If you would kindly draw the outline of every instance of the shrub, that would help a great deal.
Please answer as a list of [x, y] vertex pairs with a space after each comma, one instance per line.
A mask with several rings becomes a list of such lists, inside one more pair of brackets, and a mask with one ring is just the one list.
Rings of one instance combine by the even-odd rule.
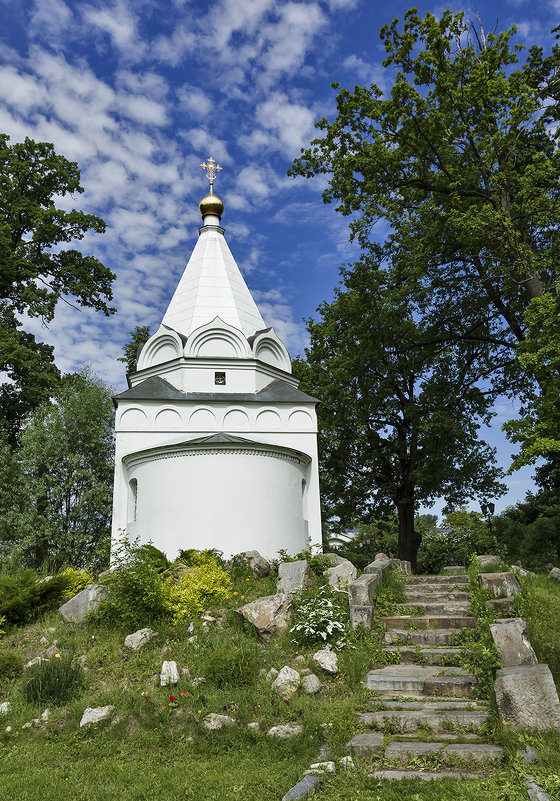
[[92, 573], [85, 569], [69, 567], [62, 571], [62, 574], [68, 578], [69, 582], [67, 589], [65, 593], [65, 598], [71, 598], [78, 594], [88, 585], [94, 581], [94, 577]]
[[23, 658], [17, 651], [11, 650], [10, 651], [4, 650], [0, 650], [0, 677], [5, 677], [12, 678], [19, 674], [23, 667]]
[[4, 617], [0, 615], [0, 638], [2, 638], [5, 633], [5, 631], [2, 627], [3, 625], [6, 621], [5, 617]]
[[256, 648], [244, 645], [233, 648], [220, 648], [209, 651], [206, 658], [204, 671], [206, 679], [217, 684], [220, 688], [228, 686], [239, 686], [253, 684], [256, 680], [259, 668], [259, 656]]
[[4, 574], [0, 576], [0, 615], [5, 617], [7, 623], [11, 625], [23, 624], [35, 619], [45, 612], [50, 610], [63, 603], [65, 594], [70, 583], [69, 577], [61, 574], [41, 580], [35, 571], [31, 569], [26, 569], [13, 574]]
[[85, 686], [83, 668], [78, 664], [73, 662], [71, 656], [67, 655], [43, 661], [27, 669], [24, 675], [23, 688], [23, 694], [27, 703], [34, 704], [50, 703], [54, 705], [61, 705], [80, 696]]
[[348, 627], [348, 606], [346, 593], [333, 591], [327, 584], [311, 594], [305, 590], [298, 596], [294, 596], [294, 606], [293, 625], [290, 631], [294, 636], [294, 641], [302, 645], [323, 644], [328, 644], [337, 649], [344, 647], [347, 643]]
[[228, 599], [231, 593], [231, 578], [223, 567], [215, 554], [209, 551], [192, 554], [190, 558], [190, 566], [185, 568], [179, 575], [170, 575], [165, 582], [165, 605], [167, 612], [171, 614], [175, 623], [179, 623], [188, 619], [198, 612], [202, 611], [210, 604], [223, 602]]

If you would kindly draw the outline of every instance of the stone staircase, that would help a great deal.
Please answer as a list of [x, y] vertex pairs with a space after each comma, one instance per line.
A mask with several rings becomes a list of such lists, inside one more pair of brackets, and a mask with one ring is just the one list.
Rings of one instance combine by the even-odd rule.
[[[384, 650], [391, 654], [400, 654], [400, 663], [367, 672], [364, 686], [376, 692], [371, 703], [372, 709], [358, 714], [361, 727], [372, 730], [356, 735], [347, 745], [357, 755], [371, 757], [374, 777], [390, 779], [413, 778], [432, 779], [448, 776], [459, 778], [478, 778], [496, 770], [503, 757], [503, 749], [488, 742], [483, 733], [488, 716], [488, 703], [480, 698], [476, 678], [456, 663], [466, 649], [451, 645], [453, 635], [463, 628], [474, 628], [477, 620], [469, 615], [468, 578], [463, 569], [463, 574], [438, 576], [407, 576], [405, 590], [406, 604], [401, 605], [404, 614], [381, 618], [386, 626]], [[409, 616], [410, 606], [420, 607], [422, 615]]]

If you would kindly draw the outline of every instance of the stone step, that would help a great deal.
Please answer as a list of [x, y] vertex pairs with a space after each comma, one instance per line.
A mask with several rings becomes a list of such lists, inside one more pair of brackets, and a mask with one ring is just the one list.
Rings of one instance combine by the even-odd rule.
[[[463, 700], [452, 698], [447, 700], [443, 700], [432, 698], [428, 698], [416, 701], [388, 700], [382, 702], [385, 708], [391, 710], [417, 710], [436, 711], [453, 709], [456, 710], [487, 711], [488, 705], [484, 702], [476, 700]], [[380, 703], [377, 699], [373, 699], [371, 703], [376, 706]]]
[[391, 665], [383, 668], [369, 671], [366, 675], [364, 683], [367, 688], [380, 692], [402, 693], [406, 696], [412, 694], [425, 695], [468, 696], [473, 694], [477, 688], [477, 683], [474, 676], [461, 668], [451, 667], [404, 665]]
[[389, 725], [391, 729], [396, 730], [400, 733], [413, 733], [420, 727], [428, 727], [432, 732], [449, 731], [453, 729], [470, 732], [479, 730], [488, 719], [488, 712], [484, 710], [452, 709], [431, 710], [423, 709], [415, 710], [409, 709], [401, 710], [390, 709], [371, 712], [358, 713], [359, 720], [363, 725], [373, 728], [382, 729]]
[[[427, 599], [421, 602], [417, 602], [413, 605], [421, 609], [424, 615], [450, 616], [465, 615], [469, 612], [470, 605], [470, 601], [434, 601]], [[395, 604], [395, 611], [402, 610], [404, 614], [411, 607], [410, 603]]]
[[388, 644], [402, 644], [426, 646], [437, 645], [448, 645], [457, 634], [457, 629], [420, 629], [409, 631], [405, 629], [395, 628], [389, 628], [384, 637], [384, 641]]
[[455, 587], [468, 585], [469, 581], [469, 577], [465, 575], [461, 576], [437, 575], [425, 575], [421, 576], [409, 576], [405, 577], [405, 582], [407, 586], [423, 585], [433, 585], [435, 586], [445, 584]]
[[441, 587], [433, 590], [434, 591], [415, 588], [405, 588], [405, 598], [408, 603], [439, 602], [451, 601], [462, 602], [469, 602], [469, 593], [460, 591], [441, 591]]
[[468, 649], [460, 647], [422, 648], [418, 648], [406, 645], [400, 646], [389, 646], [382, 648], [385, 652], [397, 655], [400, 654], [400, 664], [410, 664], [427, 663], [431, 665], [454, 665], [461, 656], [468, 653]]
[[476, 626], [476, 618], [471, 616], [461, 615], [428, 615], [418, 616], [394, 616], [382, 617], [381, 619], [388, 628], [394, 628], [405, 629], [410, 626], [413, 629], [450, 629], [473, 628]]
[[368, 774], [372, 778], [389, 780], [418, 779], [425, 781], [429, 781], [447, 778], [451, 778], [461, 780], [468, 779], [479, 780], [487, 774], [468, 772], [457, 770], [440, 770], [436, 771], [412, 770], [380, 769]]
[[495, 761], [503, 757], [503, 747], [482, 743], [445, 744], [444, 742], [426, 742], [410, 741], [408, 742], [391, 742], [384, 750], [384, 756], [389, 759], [400, 760], [408, 760], [417, 757], [437, 753], [439, 758], [444, 762], [452, 762], [460, 758], [478, 762], [485, 761]]

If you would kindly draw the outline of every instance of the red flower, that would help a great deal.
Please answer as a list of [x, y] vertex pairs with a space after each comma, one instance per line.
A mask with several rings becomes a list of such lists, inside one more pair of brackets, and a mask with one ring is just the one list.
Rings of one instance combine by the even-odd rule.
[[169, 698], [170, 702], [174, 702], [175, 701], [175, 697], [174, 696], [170, 696]]

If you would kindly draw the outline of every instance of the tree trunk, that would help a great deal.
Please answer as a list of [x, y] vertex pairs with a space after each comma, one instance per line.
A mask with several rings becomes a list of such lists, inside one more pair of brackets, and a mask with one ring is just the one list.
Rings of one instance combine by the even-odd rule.
[[416, 569], [417, 553], [422, 537], [414, 528], [414, 520], [415, 514], [413, 492], [408, 497], [397, 504], [399, 523], [398, 554], [400, 560], [410, 561], [413, 571]]

